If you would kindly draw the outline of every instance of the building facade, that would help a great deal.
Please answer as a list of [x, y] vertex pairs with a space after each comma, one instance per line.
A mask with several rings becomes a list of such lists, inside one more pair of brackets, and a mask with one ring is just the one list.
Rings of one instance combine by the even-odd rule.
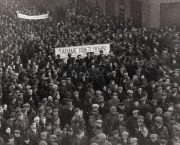
[[97, 0], [97, 4], [101, 7], [104, 13], [104, 14], [108, 14], [113, 15], [118, 17], [122, 17], [126, 20], [131, 17], [132, 17], [136, 24], [139, 25], [151, 28], [154, 28], [162, 26], [177, 24], [180, 24], [180, 20], [179, 16], [180, 12], [180, 0]]

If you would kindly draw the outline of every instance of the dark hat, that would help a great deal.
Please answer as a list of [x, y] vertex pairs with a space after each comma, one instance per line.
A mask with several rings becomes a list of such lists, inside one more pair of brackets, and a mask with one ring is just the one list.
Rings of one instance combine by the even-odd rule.
[[69, 77], [67, 77], [66, 80], [71, 80], [71, 78]]
[[21, 108], [19, 107], [18, 106], [15, 110], [17, 111], [15, 112], [21, 112]]
[[121, 118], [124, 118], [124, 115], [123, 114], [119, 114], [120, 119]]
[[57, 109], [53, 109], [53, 112], [59, 112], [59, 110]]
[[17, 129], [15, 130], [14, 131], [15, 134], [20, 134], [21, 132], [21, 131]]
[[152, 134], [151, 133], [150, 138], [157, 138], [159, 136], [156, 134]]
[[164, 139], [160, 139], [159, 142], [159, 143], [163, 144], [167, 144], [168, 142], [168, 141]]
[[77, 108], [73, 111], [76, 112], [81, 111], [79, 110], [81, 109]]
[[61, 80], [61, 83], [66, 83], [66, 80], [62, 79], [64, 80]]
[[130, 138], [130, 141], [129, 139], [130, 144], [133, 144], [137, 142], [138, 141], [137, 138]]
[[79, 94], [79, 91], [74, 91], [73, 94], [76, 95], [74, 94]]
[[40, 136], [47, 136], [48, 133], [45, 131], [44, 131], [40, 133]]
[[56, 139], [57, 137], [57, 136], [53, 134], [53, 135], [50, 136], [50, 139]]
[[25, 108], [29, 108], [30, 106], [30, 104], [28, 103], [26, 103], [22, 106]]
[[133, 110], [132, 113], [134, 114], [135, 113], [139, 113], [139, 110]]
[[122, 102], [121, 102], [117, 105], [122, 106], [125, 104]]

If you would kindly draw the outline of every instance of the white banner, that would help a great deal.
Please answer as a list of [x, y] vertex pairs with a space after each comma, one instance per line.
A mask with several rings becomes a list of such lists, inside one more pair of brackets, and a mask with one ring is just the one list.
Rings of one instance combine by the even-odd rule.
[[40, 15], [36, 15], [32, 16], [23, 14], [17, 11], [17, 17], [19, 18], [31, 20], [36, 20], [47, 19], [49, 17], [49, 13]]
[[55, 48], [55, 53], [56, 57], [58, 55], [60, 55], [61, 58], [67, 58], [69, 53], [71, 53], [72, 57], [78, 57], [76, 56], [81, 55], [83, 57], [85, 57], [88, 51], [89, 52], [94, 52], [95, 55], [99, 55], [100, 54], [100, 50], [103, 50], [103, 54], [107, 55], [108, 53], [109, 55], [110, 48], [110, 44], [99, 44], [97, 45], [89, 45], [81, 46], [67, 47]]

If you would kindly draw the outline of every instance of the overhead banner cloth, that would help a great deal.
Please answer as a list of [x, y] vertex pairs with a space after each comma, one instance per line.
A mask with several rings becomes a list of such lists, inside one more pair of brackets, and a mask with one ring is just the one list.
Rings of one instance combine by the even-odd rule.
[[107, 54], [105, 55], [109, 54], [110, 48], [110, 44], [99, 44], [97, 45], [87, 45], [81, 46], [67, 47], [55, 48], [55, 53], [56, 57], [58, 55], [60, 55], [61, 58], [67, 58], [69, 53], [71, 53], [72, 57], [78, 57], [76, 56], [81, 55], [83, 57], [85, 57], [88, 51], [89, 52], [94, 52], [95, 55], [99, 55], [100, 54], [100, 50], [103, 50], [103, 54]]
[[17, 12], [17, 17], [19, 18], [31, 20], [36, 20], [47, 19], [49, 16], [48, 12], [47, 14], [37, 15], [32, 15], [34, 16], [27, 15]]

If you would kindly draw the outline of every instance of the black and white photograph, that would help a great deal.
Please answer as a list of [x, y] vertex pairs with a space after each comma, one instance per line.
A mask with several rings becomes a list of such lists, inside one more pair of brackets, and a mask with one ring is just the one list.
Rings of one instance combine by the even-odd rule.
[[0, 145], [180, 145], [180, 0], [0, 0]]

